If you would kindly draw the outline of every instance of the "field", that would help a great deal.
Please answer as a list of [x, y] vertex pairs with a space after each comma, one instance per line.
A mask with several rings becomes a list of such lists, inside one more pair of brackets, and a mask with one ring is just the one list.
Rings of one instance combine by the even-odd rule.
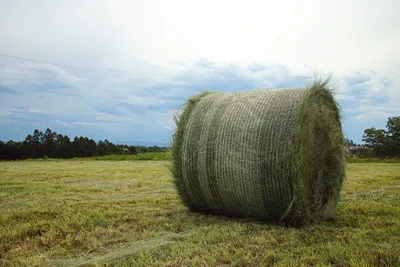
[[0, 266], [7, 266], [272, 266], [400, 266], [400, 163], [378, 163], [348, 164], [347, 179], [342, 192], [337, 214], [333, 220], [301, 228], [291, 228], [254, 221], [191, 213], [180, 203], [169, 172], [167, 161], [57, 160], [0, 162]]

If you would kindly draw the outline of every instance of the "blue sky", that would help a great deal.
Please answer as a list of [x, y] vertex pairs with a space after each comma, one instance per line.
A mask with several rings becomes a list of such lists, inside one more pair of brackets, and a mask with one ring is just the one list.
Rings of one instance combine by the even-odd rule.
[[[314, 71], [321, 74], [333, 73], [333, 84], [337, 99], [343, 108], [344, 135], [357, 142], [361, 141], [363, 130], [368, 127], [384, 128], [387, 117], [400, 115], [400, 51], [400, 34], [396, 25], [400, 25], [400, 19], [394, 11], [400, 9], [400, 4], [394, 1], [327, 1], [322, 4], [318, 1], [304, 1], [301, 6], [293, 0], [280, 4], [276, 1], [170, 1], [168, 5], [161, 1], [49, 1], [0, 1], [0, 24], [7, 26], [0, 28], [0, 71], [0, 140], [22, 140], [36, 128], [44, 130], [48, 128], [71, 136], [87, 136], [98, 140], [168, 142], [174, 130], [173, 115], [186, 98], [204, 89], [216, 91], [235, 91], [259, 88], [297, 87], [306, 85]], [[21, 57], [26, 60], [13, 58], [4, 55]]]

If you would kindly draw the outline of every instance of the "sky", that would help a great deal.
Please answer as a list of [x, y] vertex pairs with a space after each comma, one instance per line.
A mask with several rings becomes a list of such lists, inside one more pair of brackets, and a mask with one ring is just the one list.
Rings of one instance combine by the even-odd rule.
[[143, 141], [157, 143], [169, 143], [175, 128], [173, 117], [187, 98], [204, 90], [227, 92], [265, 88], [303, 87], [317, 73], [321, 75], [332, 74], [335, 96], [342, 109], [344, 135], [360, 144], [364, 129], [371, 127], [384, 128], [388, 117], [400, 115], [400, 18], [396, 11], [400, 10], [400, 0], [358, 0], [252, 1], [210, 1], [148, 0], [144, 1], [60, 0], [14, 1], [0, 0], [0, 140], [21, 141], [36, 128], [43, 131], [47, 128], [71, 136], [86, 136], [95, 140], [106, 139], [114, 142]]

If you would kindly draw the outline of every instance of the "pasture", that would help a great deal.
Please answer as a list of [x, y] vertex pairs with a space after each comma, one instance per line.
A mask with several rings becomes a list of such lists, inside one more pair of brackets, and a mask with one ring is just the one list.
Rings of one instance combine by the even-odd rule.
[[291, 228], [250, 220], [229, 218], [188, 212], [184, 205], [180, 203], [169, 169], [169, 161], [58, 160], [34, 161], [0, 162], [0, 266], [400, 266], [400, 163], [351, 163], [347, 165], [347, 175], [335, 219], [301, 228]]

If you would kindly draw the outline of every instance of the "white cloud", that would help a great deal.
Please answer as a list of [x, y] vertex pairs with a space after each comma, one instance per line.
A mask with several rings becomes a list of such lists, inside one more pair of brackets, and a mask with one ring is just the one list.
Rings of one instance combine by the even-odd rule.
[[107, 127], [107, 125], [106, 123], [96, 122], [87, 122], [78, 121], [70, 123], [74, 126], [80, 126], [92, 128], [103, 128]]
[[61, 127], [69, 128], [73, 127], [73, 125], [64, 121], [56, 119], [57, 120], [52, 120], [52, 123], [58, 125], [63, 126]]
[[385, 119], [389, 117], [390, 115], [390, 113], [379, 111], [370, 111], [368, 112], [359, 114], [353, 117], [356, 120], [361, 120], [359, 121], [366, 120], [376, 119], [380, 119], [384, 118]]

